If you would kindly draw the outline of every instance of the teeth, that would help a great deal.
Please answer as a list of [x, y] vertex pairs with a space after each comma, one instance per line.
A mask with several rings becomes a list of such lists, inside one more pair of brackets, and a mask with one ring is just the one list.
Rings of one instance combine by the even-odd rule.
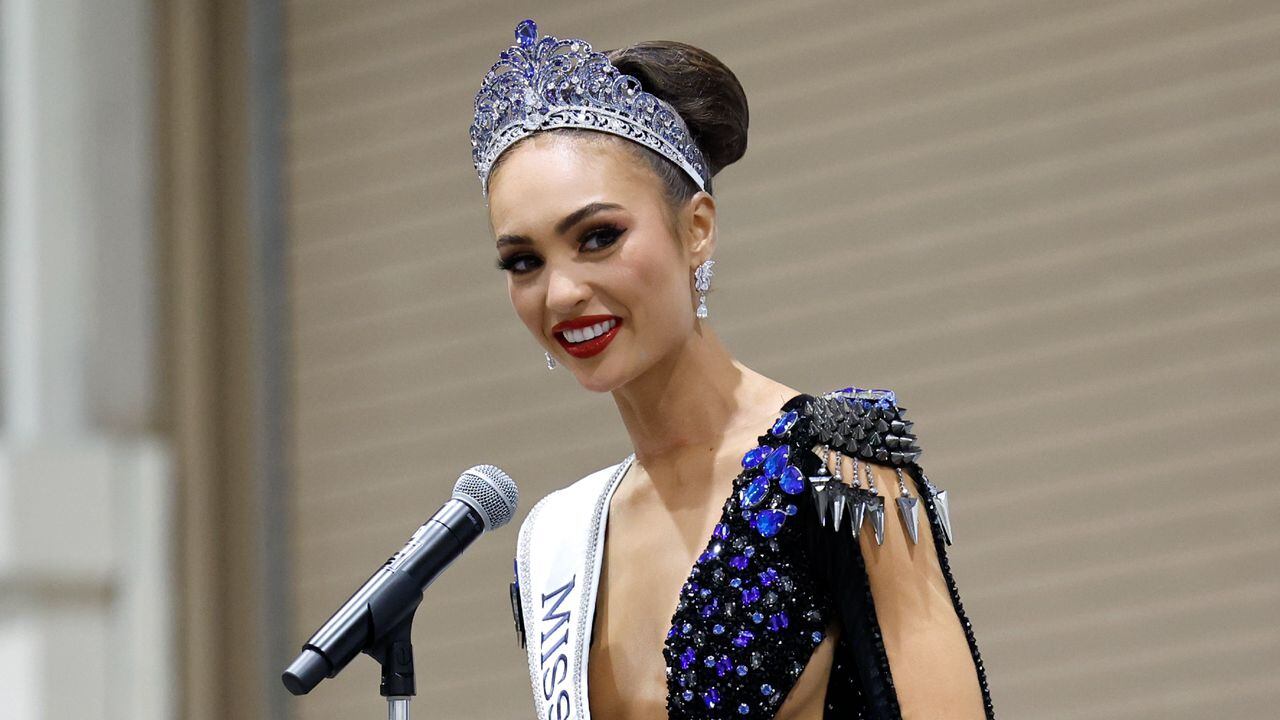
[[580, 329], [570, 329], [563, 331], [564, 338], [572, 343], [580, 343], [601, 336], [616, 326], [618, 321], [611, 319]]

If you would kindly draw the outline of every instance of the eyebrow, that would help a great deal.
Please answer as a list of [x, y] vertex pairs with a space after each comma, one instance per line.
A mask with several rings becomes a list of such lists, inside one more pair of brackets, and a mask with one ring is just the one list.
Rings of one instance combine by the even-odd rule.
[[[623, 209], [621, 205], [615, 203], [599, 202], [593, 202], [569, 214], [556, 223], [554, 230], [556, 234], [563, 234], [592, 215], [608, 210]], [[495, 245], [499, 248], [508, 245], [529, 245], [533, 243], [527, 236], [508, 234], [499, 237]]]

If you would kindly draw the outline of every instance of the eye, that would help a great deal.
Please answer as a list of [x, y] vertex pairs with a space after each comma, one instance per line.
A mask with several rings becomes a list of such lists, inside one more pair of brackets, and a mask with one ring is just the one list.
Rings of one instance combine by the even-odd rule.
[[500, 258], [495, 262], [498, 269], [510, 272], [514, 274], [523, 274], [531, 271], [540, 266], [541, 261], [537, 256], [527, 253], [519, 253], [504, 258]]
[[587, 251], [601, 250], [613, 244], [620, 236], [624, 231], [624, 229], [616, 226], [608, 225], [594, 229], [587, 233], [580, 242], [580, 248]]

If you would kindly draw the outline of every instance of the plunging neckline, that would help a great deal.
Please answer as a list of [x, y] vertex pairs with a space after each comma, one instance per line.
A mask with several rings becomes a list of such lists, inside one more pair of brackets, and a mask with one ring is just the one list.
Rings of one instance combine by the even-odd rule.
[[[584, 709], [583, 720], [591, 720], [589, 686], [590, 654], [594, 644], [596, 616], [599, 602], [599, 584], [605, 568], [605, 551], [607, 547], [607, 535], [612, 499], [617, 489], [635, 465], [635, 452], [621, 462], [602, 494], [599, 507], [599, 524], [593, 542], [596, 548], [596, 559], [594, 574], [589, 583], [590, 602], [584, 603], [584, 623], [588, 629], [583, 650], [580, 654], [584, 666], [579, 668], [580, 686], [580, 707]], [[730, 492], [724, 498], [720, 507], [720, 513], [703, 543], [701, 554], [714, 544], [716, 528], [727, 521], [731, 501], [739, 491], [738, 482], [744, 472], [741, 467], [731, 481]], [[680, 606], [680, 592], [677, 593], [668, 616], [667, 631], [673, 626]], [[694, 557], [682, 582], [682, 589], [692, 582], [695, 569], [698, 565], [698, 556]], [[773, 415], [778, 416], [798, 398], [805, 397], [806, 393], [796, 393], [781, 404]], [[752, 447], [758, 446], [760, 438], [770, 431], [767, 427], [764, 433], [754, 436], [755, 443]], [[666, 691], [665, 700], [669, 700], [670, 689], [663, 680]], [[667, 642], [664, 638], [660, 654], [666, 649]], [[670, 669], [664, 656], [663, 661], [664, 668]], [[743, 453], [750, 451], [750, 446]]]

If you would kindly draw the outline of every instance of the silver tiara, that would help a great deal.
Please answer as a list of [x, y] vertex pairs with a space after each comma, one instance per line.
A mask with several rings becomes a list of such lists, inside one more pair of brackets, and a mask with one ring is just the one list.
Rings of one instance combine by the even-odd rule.
[[602, 53], [594, 52], [590, 44], [580, 39], [539, 38], [536, 24], [528, 18], [515, 27], [516, 44], [500, 54], [500, 59], [488, 72], [475, 99], [474, 120], [470, 130], [474, 164], [486, 196], [491, 167], [505, 149], [532, 133], [553, 128], [581, 128], [609, 133], [637, 142], [663, 155], [683, 169], [701, 189], [706, 189], [707, 173], [705, 161], [682, 118], [668, 103], [643, 90], [637, 78], [619, 72]]

